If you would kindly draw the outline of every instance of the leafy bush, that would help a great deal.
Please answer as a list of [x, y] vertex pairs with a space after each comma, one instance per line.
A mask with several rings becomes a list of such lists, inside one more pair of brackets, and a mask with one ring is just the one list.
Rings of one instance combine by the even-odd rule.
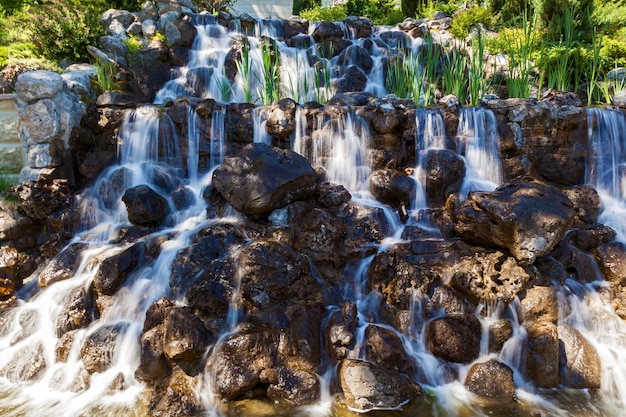
[[[377, 25], [394, 25], [402, 21], [406, 17], [400, 8], [397, 7], [394, 0], [367, 0], [363, 15], [367, 16]], [[347, 13], [350, 15], [353, 13]]]
[[450, 29], [450, 33], [455, 37], [459, 39], [464, 39], [469, 33], [471, 27], [481, 24], [487, 27], [492, 27], [494, 23], [494, 18], [489, 10], [477, 5], [473, 6], [460, 12], [452, 21]]
[[619, 30], [626, 27], [626, 0], [599, 0], [595, 3], [595, 7], [591, 16], [593, 24], [603, 28], [607, 34], [612, 34]]
[[417, 11], [417, 17], [430, 19], [435, 13], [440, 11], [445, 13], [448, 16], [452, 16], [458, 9], [459, 11], [460, 5], [456, 1], [434, 0], [427, 0], [429, 1], [424, 1]]
[[540, 26], [547, 30], [547, 38], [552, 41], [557, 42], [561, 39], [564, 31], [567, 30], [568, 20], [567, 14], [570, 13], [571, 15], [574, 32], [577, 38], [584, 34], [590, 34], [592, 28], [591, 17], [594, 6], [594, 0], [537, 0], [535, 4], [535, 11], [540, 20]]
[[300, 13], [300, 17], [310, 21], [340, 21], [347, 17], [346, 9], [345, 9], [344, 5], [339, 5], [337, 6], [318, 6], [314, 8], [309, 10], [305, 10]]
[[9, 58], [6, 65], [4, 67], [0, 72], [0, 78], [3, 84], [5, 84], [13, 88], [18, 76], [22, 73], [35, 70], [44, 70], [60, 72], [60, 69], [57, 64], [44, 58]]
[[498, 23], [502, 24], [516, 26], [519, 21], [519, 18], [525, 15], [529, 16], [533, 14], [534, 7], [533, 6], [533, 2], [528, 0], [491, 0], [489, 3], [489, 9], [494, 16], [497, 16]]
[[292, 13], [294, 15], [300, 15], [301, 12], [305, 10], [310, 10], [315, 8], [321, 6], [321, 0], [293, 0]]
[[222, 11], [226, 11], [236, 0], [194, 0], [194, 4], [200, 8], [200, 9], [204, 9], [212, 13], [216, 13]]
[[611, 70], [615, 66], [626, 66], [626, 36], [622, 36], [614, 39], [608, 37], [604, 39], [600, 51], [601, 69], [605, 71]]
[[0, 69], [8, 64], [10, 59], [22, 59], [35, 58], [34, 48], [34, 44], [27, 42], [21, 42], [8, 45], [4, 45], [0, 46]]

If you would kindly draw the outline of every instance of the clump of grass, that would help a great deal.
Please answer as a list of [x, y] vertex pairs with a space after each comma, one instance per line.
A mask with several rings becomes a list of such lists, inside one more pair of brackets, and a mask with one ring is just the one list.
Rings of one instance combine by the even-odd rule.
[[132, 35], [122, 40], [124, 41], [123, 42], [126, 46], [128, 49], [129, 54], [133, 55], [143, 48], [143, 42], [141, 38], [136, 35]]
[[485, 58], [485, 43], [484, 36], [480, 30], [478, 30], [476, 38], [472, 40], [469, 76], [469, 101], [471, 106], [477, 106], [480, 100], [487, 92], [489, 86], [485, 72], [483, 67], [483, 63]]
[[467, 58], [458, 47], [455, 47], [446, 55], [444, 65], [442, 69], [443, 73], [442, 78], [443, 87], [446, 92], [454, 95], [462, 102], [464, 102], [467, 95], [467, 69], [468, 65]]
[[280, 93], [280, 84], [279, 71], [280, 65], [279, 60], [269, 38], [264, 38], [263, 41], [261, 50], [262, 56], [262, 61], [261, 76], [256, 78], [262, 86], [257, 90], [257, 94], [263, 105], [269, 105], [278, 100]]
[[530, 95], [530, 76], [534, 68], [532, 62], [532, 54], [536, 47], [536, 38], [534, 35], [534, 22], [528, 19], [525, 13], [520, 23], [522, 24], [520, 36], [514, 38], [509, 50], [509, 73], [506, 81], [508, 89], [508, 96], [511, 98], [528, 98]]
[[392, 94], [400, 98], [409, 98], [415, 101], [419, 100], [421, 88], [421, 82], [423, 79], [420, 73], [417, 62], [417, 56], [411, 51], [408, 52], [400, 51], [397, 56], [391, 58], [389, 62], [385, 82], [387, 91]]
[[115, 91], [119, 90], [119, 82], [117, 78], [117, 66], [114, 61], [96, 60], [94, 64], [96, 71], [94, 82], [97, 90], [100, 94], [106, 91]]

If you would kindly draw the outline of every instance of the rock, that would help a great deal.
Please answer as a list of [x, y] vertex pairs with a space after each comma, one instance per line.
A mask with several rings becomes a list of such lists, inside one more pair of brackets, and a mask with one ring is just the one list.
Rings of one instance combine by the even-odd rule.
[[88, 293], [82, 286], [74, 289], [69, 295], [65, 301], [61, 311], [57, 317], [57, 336], [61, 336], [69, 331], [85, 328], [97, 317], [97, 312], [92, 298], [92, 294]]
[[265, 125], [267, 133], [274, 137], [285, 140], [289, 138], [296, 130], [296, 118], [295, 118], [297, 103], [291, 99], [282, 99], [273, 105]]
[[421, 396], [421, 388], [407, 376], [364, 361], [349, 359], [344, 359], [341, 364], [338, 372], [345, 403], [350, 409], [360, 413], [376, 410], [396, 410], [401, 406]]
[[163, 351], [167, 358], [178, 363], [180, 367], [189, 373], [193, 374], [200, 360], [205, 353], [212, 340], [201, 319], [194, 315], [192, 309], [188, 307], [175, 307], [164, 320]]
[[340, 310], [336, 311], [332, 314], [325, 330], [326, 338], [329, 344], [327, 348], [331, 357], [336, 360], [340, 360], [346, 358], [355, 340], [355, 331], [358, 321], [356, 305], [348, 301], [344, 301]]
[[300, 34], [307, 34], [308, 32], [309, 24], [308, 20], [299, 18], [300, 17], [292, 16], [289, 19], [283, 20], [283, 31], [285, 39], [289, 39]]
[[320, 364], [322, 356], [322, 349], [321, 342], [322, 338], [321, 331], [322, 322], [327, 313], [322, 302], [303, 304], [297, 304], [286, 307], [285, 315], [290, 323], [283, 329], [282, 336], [282, 340], [279, 346], [278, 353], [280, 360], [284, 363], [291, 364], [299, 369], [314, 372]]
[[337, 94], [349, 92], [357, 92], [364, 91], [367, 83], [367, 79], [363, 72], [355, 66], [352, 65], [347, 68], [343, 77], [336, 81], [335, 86], [335, 90]]
[[582, 228], [596, 223], [601, 209], [601, 202], [597, 191], [591, 185], [580, 185], [565, 191], [567, 196], [573, 204], [574, 208], [577, 212], [576, 218], [573, 226]]
[[89, 179], [96, 179], [102, 172], [106, 168], [110, 166], [115, 162], [116, 154], [110, 151], [96, 151], [88, 154], [79, 167], [80, 174]]
[[455, 230], [464, 240], [481, 245], [494, 246], [508, 249], [522, 265], [532, 264], [537, 257], [548, 254], [560, 242], [576, 214], [569, 199], [555, 187], [531, 181], [516, 180], [491, 192], [472, 192], [468, 197], [454, 212]]
[[33, 343], [17, 351], [15, 355], [4, 363], [0, 369], [0, 375], [14, 383], [22, 383], [25, 381], [34, 381], [41, 376], [43, 372], [47, 369], [44, 346], [40, 343]]
[[271, 400], [294, 406], [299, 406], [313, 404], [319, 401], [321, 386], [317, 376], [314, 372], [282, 366], [277, 368], [276, 376], [276, 380], [271, 383], [267, 390], [267, 397]]
[[528, 350], [526, 358], [526, 368], [525, 372], [528, 378], [537, 386], [543, 388], [556, 388], [559, 383], [559, 341], [557, 327], [553, 322], [542, 320], [538, 320], [527, 327], [528, 337]]
[[262, 143], [256, 143], [245, 146], [240, 156], [227, 158], [213, 173], [213, 185], [235, 210], [251, 217], [259, 217], [266, 216], [274, 210], [283, 207], [292, 202], [314, 195], [316, 188], [316, 174], [310, 164], [305, 158], [290, 150], [281, 150]]
[[169, 213], [169, 205], [166, 199], [146, 185], [139, 185], [125, 191], [122, 199], [126, 206], [129, 221], [135, 225], [152, 226], [157, 226], [161, 224]]
[[411, 360], [405, 351], [400, 337], [393, 330], [370, 324], [366, 327], [365, 334], [365, 347], [367, 354], [367, 358], [372, 362], [386, 369], [400, 372], [406, 374], [411, 374], [412, 366]]
[[442, 311], [446, 315], [467, 314], [471, 313], [474, 308], [470, 303], [463, 295], [447, 285], [439, 285], [434, 290], [426, 306], [426, 316], [430, 318], [441, 316]]
[[155, 381], [167, 376], [171, 373], [172, 367], [166, 357], [164, 351], [164, 331], [163, 326], [157, 326], [145, 332], [141, 335], [141, 348], [140, 363], [134, 375], [139, 379], [146, 381]]
[[214, 374], [216, 383], [215, 390], [218, 395], [226, 399], [233, 399], [256, 387], [261, 381], [260, 376], [262, 372], [273, 369], [276, 364], [276, 355], [279, 338], [278, 332], [270, 327], [248, 324], [240, 325], [239, 329], [216, 345], [210, 357], [207, 361], [206, 370]]
[[47, 143], [51, 143], [60, 138], [62, 134], [62, 131], [60, 110], [52, 99], [41, 99], [34, 103], [28, 105], [20, 111], [20, 120], [23, 130], [26, 134], [29, 140], [33, 141], [37, 144]]
[[317, 196], [317, 200], [319, 204], [327, 208], [336, 207], [346, 203], [351, 200], [352, 197], [348, 190], [342, 185], [323, 182], [318, 185]]
[[315, 28], [311, 35], [316, 42], [339, 40], [343, 40], [344, 35], [342, 30], [339, 26], [332, 22], [326, 21], [321, 21]]
[[118, 337], [122, 337], [122, 328], [118, 325], [105, 325], [98, 328], [87, 336], [80, 350], [80, 355], [85, 368], [90, 373], [95, 373], [104, 372], [112, 365], [114, 356], [116, 352]]
[[45, 219], [50, 217], [52, 213], [58, 210], [70, 207], [70, 202], [71, 194], [67, 180], [57, 179], [53, 179], [48, 176], [39, 176], [38, 179], [25, 181], [8, 190], [8, 198], [15, 200], [18, 212], [33, 219]]
[[139, 242], [123, 249], [114, 254], [98, 261], [99, 267], [94, 277], [94, 284], [98, 294], [111, 295], [117, 290], [127, 277], [137, 266], [141, 264], [141, 260], [144, 254], [144, 242]]
[[460, 363], [468, 363], [474, 360], [478, 357], [480, 349], [481, 329], [481, 324], [477, 317], [471, 314], [463, 315], [451, 315], [442, 317], [435, 319], [428, 323], [426, 331], [427, 347], [435, 356], [448, 361]]
[[417, 185], [415, 179], [399, 171], [390, 169], [375, 170], [370, 176], [369, 183], [370, 191], [376, 199], [397, 209], [402, 203], [409, 207], [415, 193]]
[[526, 294], [521, 300], [521, 319], [527, 323], [533, 323], [539, 321], [544, 321], [556, 324], [558, 319], [558, 312], [559, 306], [557, 293], [555, 288], [551, 286], [536, 286], [527, 290]]
[[622, 286], [626, 285], [626, 244], [616, 241], [614, 242], [606, 243], [600, 246], [596, 249], [595, 256], [603, 276], [608, 281], [617, 286]]
[[199, 376], [193, 377], [189, 376], [179, 368], [174, 368], [172, 374], [164, 381], [158, 384], [152, 392], [148, 399], [148, 415], [155, 417], [185, 417], [198, 414], [203, 408], [196, 388], [200, 385]]
[[431, 149], [426, 152], [425, 159], [425, 165], [426, 177], [425, 186], [427, 202], [430, 207], [438, 207], [443, 205], [450, 194], [456, 194], [459, 192], [465, 176], [466, 169], [464, 161], [456, 152], [446, 149]]
[[41, 287], [45, 287], [59, 281], [65, 280], [73, 276], [80, 264], [82, 252], [88, 245], [84, 243], [72, 243], [47, 264], [39, 274], [39, 283]]
[[489, 352], [497, 352], [501, 351], [504, 345], [513, 335], [513, 327], [510, 321], [505, 319], [500, 319], [490, 324], [489, 329]]
[[361, 70], [365, 74], [369, 74], [373, 66], [373, 61], [370, 55], [366, 49], [361, 46], [357, 45], [351, 45], [340, 53], [337, 58], [336, 65], [347, 66], [354, 65]]
[[468, 296], [471, 300], [490, 303], [497, 301], [509, 304], [534, 278], [529, 272], [518, 264], [514, 258], [497, 251], [492, 253], [482, 253], [476, 254], [472, 257], [466, 257], [451, 267], [451, 283], [454, 288]]
[[474, 364], [470, 369], [465, 380], [465, 387], [471, 392], [479, 396], [489, 400], [500, 400], [510, 402], [515, 401], [515, 384], [513, 380], [513, 370], [508, 366], [496, 360], [492, 359], [486, 362]]
[[617, 93], [613, 96], [611, 101], [613, 105], [623, 108], [626, 108], [626, 89]]
[[15, 84], [15, 90], [17, 99], [27, 103], [30, 103], [40, 99], [51, 98], [55, 97], [62, 89], [64, 85], [64, 81], [60, 74], [48, 71], [38, 70], [24, 73], [19, 75]]
[[588, 389], [600, 388], [602, 379], [602, 370], [601, 361], [597, 351], [585, 337], [576, 329], [569, 325], [558, 325], [559, 349], [559, 369], [560, 383], [565, 386], [577, 389]]
[[261, 309], [300, 302], [306, 299], [313, 299], [319, 295], [319, 289], [310, 273], [308, 261], [288, 245], [274, 240], [252, 242], [243, 247], [234, 257], [234, 264], [238, 266], [238, 273], [242, 277], [241, 288], [242, 297], [250, 309], [257, 308]]

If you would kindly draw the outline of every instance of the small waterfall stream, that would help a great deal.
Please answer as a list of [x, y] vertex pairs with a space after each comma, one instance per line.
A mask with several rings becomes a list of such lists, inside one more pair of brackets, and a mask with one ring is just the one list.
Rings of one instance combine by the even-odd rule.
[[[211, 114], [209, 169], [201, 168], [198, 154], [201, 148], [198, 115], [190, 105], [187, 114], [188, 156], [182, 162], [178, 137], [163, 132], [175, 132], [171, 122], [158, 105], [146, 105], [128, 112], [119, 138], [119, 163], [107, 169], [81, 197], [85, 229], [69, 243], [80, 248], [80, 264], [71, 278], [48, 286], [4, 316], [0, 330], [0, 364], [13, 363], [0, 382], [0, 415], [11, 417], [36, 415], [43, 416], [145, 416], [145, 410], [136, 409], [144, 386], [135, 376], [141, 352], [140, 338], [148, 307], [163, 297], [172, 297], [179, 306], [187, 302], [170, 291], [170, 274], [177, 254], [193, 245], [192, 239], [202, 228], [222, 224], [236, 225], [241, 221], [236, 217], [209, 218], [201, 193], [211, 182], [211, 172], [225, 160], [225, 107], [217, 106]], [[390, 230], [380, 245], [361, 259], [353, 259], [343, 270], [342, 298], [355, 306], [358, 318], [355, 343], [348, 358], [368, 360], [365, 334], [370, 327], [384, 330], [398, 339], [414, 364], [419, 364], [419, 379], [430, 402], [410, 408], [404, 415], [503, 415], [620, 416], [626, 394], [626, 368], [619, 363], [626, 353], [626, 325], [602, 298], [605, 284], [597, 279], [588, 284], [566, 281], [558, 285], [559, 309], [558, 325], [573, 325], [594, 345], [602, 361], [602, 385], [598, 392], [578, 394], [584, 398], [571, 404], [567, 393], [536, 388], [524, 378], [523, 350], [528, 337], [517, 298], [509, 304], [480, 304], [473, 313], [481, 323], [480, 356], [471, 364], [459, 364], [452, 373], [427, 347], [426, 323], [445, 315], [444, 310], [424, 314], [435, 295], [412, 287], [403, 331], [391, 326], [381, 310], [381, 295], [368, 287], [368, 272], [376, 255], [392, 249], [394, 245], [408, 243], [399, 238], [403, 225], [395, 211], [371, 197], [368, 182], [372, 169], [368, 156], [371, 134], [365, 119], [343, 108], [335, 118], [319, 117], [309, 135], [301, 108], [297, 108], [293, 149], [324, 170], [328, 181], [344, 186], [351, 194], [353, 203], [383, 211]], [[208, 15], [194, 20], [198, 33], [188, 65], [158, 93], [154, 103], [161, 104], [185, 95], [214, 99], [223, 103], [243, 101], [246, 80], [239, 73], [232, 82], [225, 75], [224, 62], [234, 36]], [[600, 221], [616, 229], [620, 241], [625, 242], [626, 157], [624, 113], [588, 108], [590, 155], [586, 180], [598, 189], [604, 206]], [[58, 315], [67, 298], [90, 291], [102, 261], [137, 245], [147, 252], [155, 241], [161, 250], [128, 277], [114, 298], [103, 314], [86, 327], [73, 330], [64, 360], [59, 360]], [[463, 108], [459, 112], [458, 152], [464, 159], [468, 170], [460, 193], [462, 199], [473, 190], [493, 190], [503, 182], [495, 115], [484, 108]], [[484, 409], [462, 383], [472, 364], [496, 358], [513, 369], [518, 410]], [[147, 232], [131, 244], [121, 247], [115, 243], [130, 224], [121, 196], [132, 187], [147, 184], [166, 199], [170, 213], [162, 230]], [[440, 112], [420, 108], [416, 112], [416, 196], [411, 208], [415, 212], [428, 208], [424, 188], [424, 157], [426, 151], [446, 149], [448, 141]], [[277, 41], [282, 63], [282, 88], [296, 92], [299, 104], [315, 98], [321, 91], [315, 91], [315, 70], [306, 56], [308, 51]], [[89, 383], [85, 382], [80, 346], [103, 328], [114, 328], [118, 337], [110, 366], [103, 372], [96, 372]], [[320, 376], [322, 397], [318, 404], [294, 410], [295, 416], [338, 416], [330, 389], [337, 381], [337, 369], [327, 364]], [[249, 35], [250, 70], [260, 72], [260, 36], [279, 37], [282, 27], [272, 20], [256, 22], [254, 37]], [[217, 344], [235, 331], [242, 319], [240, 296], [242, 278], [239, 273]], [[201, 370], [196, 391], [207, 409], [205, 415], [222, 416], [219, 400], [213, 393], [215, 375]], [[511, 335], [498, 352], [490, 350], [490, 326], [504, 320], [511, 324]], [[272, 143], [265, 129], [268, 107], [254, 109], [254, 142]], [[373, 69], [368, 78], [367, 90], [382, 96], [385, 92], [382, 72]], [[189, 191], [193, 201], [179, 211], [169, 194], [178, 188]], [[380, 67], [383, 52], [373, 45], [374, 67]], [[258, 80], [250, 79], [253, 100], [258, 101]], [[326, 306], [326, 323], [340, 306]], [[335, 65], [336, 59], [324, 60], [325, 65]], [[348, 25], [342, 27], [354, 39]], [[41, 356], [46, 364], [33, 362]]]

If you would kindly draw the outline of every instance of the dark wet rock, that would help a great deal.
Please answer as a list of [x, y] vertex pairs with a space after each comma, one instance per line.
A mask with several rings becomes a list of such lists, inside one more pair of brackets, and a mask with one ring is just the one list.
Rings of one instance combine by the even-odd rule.
[[144, 321], [144, 325], [143, 330], [144, 334], [147, 330], [149, 330], [164, 323], [165, 319], [175, 307], [174, 302], [164, 297], [152, 303], [146, 312], [146, 317]]
[[468, 296], [471, 300], [487, 302], [499, 301], [509, 303], [525, 288], [533, 282], [534, 275], [519, 265], [514, 258], [497, 251], [490, 253], [480, 253], [470, 257], [466, 257], [452, 267], [450, 271], [452, 275], [451, 283], [454, 288]]
[[560, 242], [576, 214], [569, 199], [560, 191], [554, 187], [536, 182], [522, 180], [518, 180], [500, 187], [493, 192], [472, 192], [468, 197], [454, 212], [455, 230], [464, 240], [478, 244], [506, 248], [521, 264], [532, 264], [536, 258], [547, 254]]
[[189, 376], [180, 369], [176, 367], [170, 376], [155, 387], [148, 399], [148, 414], [155, 417], [185, 417], [199, 413], [203, 408], [197, 392], [197, 388], [199, 383], [199, 376], [193, 377]]
[[338, 94], [348, 92], [357, 92], [364, 91], [367, 83], [367, 78], [360, 69], [353, 65], [352, 65], [347, 68], [343, 77], [336, 81], [335, 90]]
[[107, 178], [101, 180], [98, 190], [98, 193], [101, 197], [101, 199], [106, 207], [110, 208], [114, 207], [122, 196], [130, 179], [132, 174], [128, 168], [123, 167], [118, 169], [117, 169]]
[[147, 185], [140, 185], [129, 189], [125, 192], [122, 198], [126, 206], [128, 214], [128, 218], [130, 222], [136, 225], [150, 226], [152, 225], [157, 226], [161, 224], [169, 213], [169, 205], [167, 200]]
[[464, 160], [456, 152], [446, 149], [435, 149], [428, 150], [425, 156], [425, 170], [426, 176], [425, 187], [427, 202], [430, 207], [438, 207], [443, 205], [450, 194], [455, 194], [459, 192], [465, 175], [466, 169]]
[[527, 290], [525, 295], [521, 300], [521, 318], [524, 322], [531, 323], [542, 320], [556, 324], [558, 317], [558, 296], [555, 288], [551, 286], [536, 286]]
[[616, 238], [616, 232], [611, 227], [599, 224], [594, 225], [583, 229], [575, 229], [570, 231], [567, 236], [567, 242], [583, 251], [592, 252], [600, 245], [611, 242]]
[[396, 409], [422, 395], [421, 387], [415, 383], [406, 375], [364, 361], [349, 359], [344, 359], [338, 369], [340, 385], [344, 395], [344, 399], [348, 407], [359, 412], [365, 412], [375, 410], [387, 410]]
[[328, 350], [332, 359], [339, 360], [346, 358], [355, 341], [355, 330], [358, 324], [357, 310], [355, 304], [345, 301], [339, 310], [334, 312], [331, 316], [328, 324], [325, 330], [326, 339], [328, 342]]
[[428, 349], [436, 356], [442, 359], [459, 363], [469, 363], [478, 357], [480, 349], [481, 325], [477, 317], [471, 314], [463, 315], [450, 315], [435, 319], [428, 323], [426, 333]]
[[489, 352], [497, 352], [501, 351], [505, 343], [512, 337], [513, 333], [513, 328], [512, 323], [508, 320], [504, 319], [500, 319], [490, 324], [488, 332], [489, 332]]
[[189, 187], [180, 186], [172, 192], [171, 197], [176, 210], [185, 210], [192, 206], [195, 202], [195, 196], [193, 192]]
[[339, 219], [323, 209], [292, 205], [289, 210], [289, 223], [295, 232], [293, 246], [298, 251], [306, 255], [317, 263], [325, 263], [339, 267], [345, 263], [345, 258], [343, 248], [345, 243], [346, 227]]
[[17, 213], [8, 214], [10, 209], [3, 206], [0, 201], [0, 206], [2, 206], [2, 210], [0, 210], [0, 239], [5, 245], [13, 247], [20, 251], [25, 251], [34, 248], [38, 246], [38, 238], [42, 231], [40, 226], [39, 221], [33, 219]]
[[400, 171], [389, 169], [375, 170], [370, 176], [369, 183], [369, 189], [376, 199], [397, 209], [403, 203], [409, 206], [413, 198], [417, 186], [415, 179]]
[[103, 372], [111, 366], [116, 352], [118, 337], [122, 337], [122, 327], [115, 325], [106, 325], [98, 328], [87, 336], [80, 350], [80, 355], [85, 368], [90, 373]]
[[613, 242], [609, 243], [606, 243], [598, 247], [595, 253], [595, 256], [603, 276], [608, 281], [615, 285], [620, 286], [626, 285], [626, 244], [619, 242]]
[[312, 404], [320, 400], [320, 396], [321, 384], [315, 372], [294, 368], [281, 366], [276, 369], [276, 380], [271, 382], [267, 390], [267, 396], [269, 399], [293, 406], [299, 406]]
[[318, 296], [320, 290], [316, 282], [310, 274], [309, 265], [305, 258], [287, 245], [278, 241], [269, 240], [253, 242], [243, 247], [235, 256], [234, 263], [239, 266], [238, 273], [242, 278], [241, 286], [242, 298], [249, 308], [263, 309], [270, 306], [274, 307], [290, 304], [298, 300], [313, 299]]
[[206, 369], [216, 375], [216, 394], [226, 399], [233, 399], [254, 388], [261, 383], [260, 375], [264, 371], [274, 369], [276, 365], [276, 356], [279, 338], [278, 332], [270, 327], [246, 324], [233, 334], [227, 337], [216, 345], [211, 356], [207, 362]]
[[256, 143], [245, 147], [238, 157], [227, 158], [213, 173], [213, 185], [235, 210], [252, 217], [267, 215], [276, 209], [281, 208], [292, 202], [314, 195], [317, 185], [315, 172], [307, 160], [293, 151], [288, 150], [284, 151], [264, 144]]
[[528, 351], [526, 355], [526, 368], [525, 372], [528, 378], [537, 386], [543, 388], [555, 388], [559, 383], [559, 341], [557, 327], [553, 322], [539, 320], [527, 327], [528, 337]]
[[46, 265], [39, 275], [39, 282], [40, 286], [45, 287], [59, 281], [65, 280], [73, 276], [80, 264], [82, 251], [88, 246], [83, 243], [73, 243], [67, 247]]
[[57, 318], [57, 335], [60, 336], [69, 331], [79, 329], [86, 328], [97, 316], [97, 311], [95, 307], [91, 293], [81, 286], [73, 290], [65, 301], [63, 305], [62, 309]]
[[411, 360], [405, 351], [401, 339], [396, 333], [390, 329], [369, 324], [365, 331], [365, 346], [368, 360], [377, 364], [384, 368], [400, 372], [406, 374], [411, 374], [412, 366]]
[[515, 397], [515, 384], [513, 380], [513, 371], [509, 366], [493, 359], [486, 362], [475, 364], [471, 367], [465, 380], [465, 387], [471, 392], [481, 397], [491, 400], [514, 401]]
[[322, 303], [314, 303], [303, 305], [294, 305], [287, 307], [285, 314], [289, 322], [282, 333], [282, 340], [279, 345], [278, 352], [279, 357], [283, 363], [292, 364], [299, 369], [310, 371], [315, 371], [319, 365], [322, 357], [321, 334], [321, 327], [326, 311]]
[[600, 388], [602, 377], [602, 368], [600, 358], [597, 351], [589, 341], [575, 328], [569, 325], [558, 325], [559, 351], [559, 368], [560, 383], [565, 386], [572, 388], [582, 389], [587, 388]]
[[342, 40], [344, 36], [343, 31], [339, 26], [332, 22], [326, 21], [322, 21], [315, 29], [312, 34], [312, 36], [316, 42], [328, 41], [335, 40]]
[[116, 153], [109, 151], [96, 151], [88, 154], [79, 167], [80, 174], [89, 179], [96, 179], [104, 169], [108, 167], [114, 163], [116, 158]]
[[225, 318], [229, 308], [234, 287], [235, 268], [229, 260], [214, 259], [208, 262], [203, 269], [200, 276], [193, 281], [186, 293], [186, 297], [189, 305], [206, 317], [220, 317]]
[[138, 242], [126, 248], [111, 256], [109, 256], [99, 261], [99, 267], [94, 277], [94, 285], [99, 294], [109, 295], [113, 294], [122, 284], [126, 278], [141, 262], [144, 255], [145, 246], [143, 242]]
[[15, 291], [21, 288], [24, 280], [35, 270], [36, 265], [33, 259], [28, 255], [24, 253], [20, 253], [16, 247], [4, 246], [0, 248], [0, 301], [4, 301], [12, 297], [15, 293]]
[[582, 283], [588, 283], [602, 279], [601, 269], [598, 268], [598, 264], [592, 255], [579, 249], [574, 246], [569, 244], [564, 240], [552, 251], [551, 256], [556, 260], [565, 268], [566, 278], [570, 278]]
[[295, 36], [302, 34], [308, 34], [309, 22], [310, 21], [293, 16], [288, 19], [283, 20], [283, 27], [284, 37], [287, 39], [293, 38]]
[[374, 63], [369, 53], [362, 46], [356, 45], [352, 45], [347, 48], [340, 53], [337, 58], [336, 64], [343, 66], [354, 65], [367, 74], [371, 71]]
[[31, 180], [23, 182], [8, 190], [7, 198], [15, 201], [18, 212], [33, 219], [44, 219], [48, 217], [57, 210], [64, 208], [70, 207], [71, 192], [68, 185], [68, 181], [64, 179], [53, 179], [49, 176], [42, 175], [35, 180]]
[[566, 194], [572, 203], [577, 213], [573, 226], [582, 228], [586, 226], [595, 224], [597, 221], [601, 206], [600, 198], [597, 191], [591, 185], [580, 185], [573, 188], [566, 190]]
[[282, 99], [272, 106], [271, 110], [266, 122], [266, 129], [267, 133], [274, 137], [281, 139], [287, 139], [296, 131], [296, 118], [295, 118], [297, 103], [291, 99]]
[[351, 200], [352, 197], [348, 190], [341, 184], [334, 184], [326, 182], [318, 184], [317, 196], [317, 200], [319, 204], [327, 208], [336, 207], [346, 203]]
[[164, 352], [164, 331], [163, 326], [157, 326], [142, 334], [140, 342], [141, 346], [140, 363], [135, 372], [135, 376], [139, 379], [146, 381], [155, 381], [160, 379], [169, 375], [172, 370], [172, 368]]
[[60, 338], [59, 338], [55, 346], [55, 358], [57, 362], [66, 362], [69, 356], [70, 351], [75, 340], [76, 332], [75, 330], [64, 333]]
[[429, 294], [434, 286], [442, 281], [443, 275], [443, 266], [457, 257], [456, 249], [453, 242], [443, 240], [396, 244], [384, 252], [379, 252], [374, 258], [368, 270], [368, 282], [371, 288], [381, 293], [388, 304], [400, 309], [408, 309], [415, 296]]
[[171, 360], [177, 362], [180, 367], [190, 374], [194, 374], [201, 358], [212, 341], [211, 336], [201, 320], [193, 314], [193, 310], [188, 307], [176, 307], [170, 311], [164, 322], [163, 349], [165, 355]]
[[474, 307], [463, 295], [447, 285], [440, 285], [435, 288], [431, 297], [430, 297], [426, 306], [426, 316], [432, 318], [440, 316], [442, 311], [445, 315], [463, 314], [468, 314], [473, 311]]
[[389, 229], [388, 224], [383, 211], [379, 208], [371, 208], [356, 204], [349, 204], [341, 214], [342, 220], [346, 228], [346, 233], [344, 243], [344, 249], [346, 256], [353, 258], [362, 258], [364, 254], [369, 253], [373, 254], [374, 244], [383, 240], [385, 231]]
[[367, 38], [371, 36], [373, 29], [373, 23], [370, 19], [366, 17], [356, 16], [349, 16], [342, 20], [353, 32], [355, 37], [358, 39], [363, 38]]

